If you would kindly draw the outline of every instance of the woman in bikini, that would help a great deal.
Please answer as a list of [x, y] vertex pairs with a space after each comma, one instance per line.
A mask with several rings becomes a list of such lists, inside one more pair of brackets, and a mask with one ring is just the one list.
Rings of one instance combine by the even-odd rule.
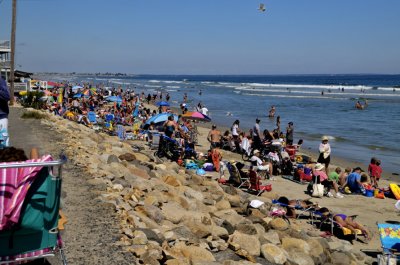
[[329, 209], [325, 207], [322, 208], [318, 210], [323, 216], [327, 216], [332, 215], [333, 220], [337, 223], [342, 227], [344, 227], [350, 229], [354, 235], [357, 235], [357, 229], [362, 231], [362, 232], [365, 236], [367, 240], [371, 240], [371, 236], [368, 230], [363, 226], [355, 221], [354, 220], [355, 216], [350, 216], [343, 214], [337, 214], [331, 213]]

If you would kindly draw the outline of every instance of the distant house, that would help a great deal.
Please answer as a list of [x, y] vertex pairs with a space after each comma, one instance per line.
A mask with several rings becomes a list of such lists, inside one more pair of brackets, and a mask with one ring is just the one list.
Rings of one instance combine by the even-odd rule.
[[11, 64], [11, 50], [10, 41], [0, 41], [0, 74], [6, 81], [10, 81], [7, 79], [9, 79]]

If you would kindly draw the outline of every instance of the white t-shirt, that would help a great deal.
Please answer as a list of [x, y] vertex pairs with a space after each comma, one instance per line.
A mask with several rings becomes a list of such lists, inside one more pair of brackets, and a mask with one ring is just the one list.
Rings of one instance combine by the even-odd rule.
[[262, 166], [263, 163], [261, 159], [258, 157], [254, 155], [249, 159], [253, 162], [257, 162], [257, 166]]
[[232, 127], [232, 135], [237, 136], [239, 135], [237, 131], [237, 129], [240, 127], [236, 124], [235, 123]]

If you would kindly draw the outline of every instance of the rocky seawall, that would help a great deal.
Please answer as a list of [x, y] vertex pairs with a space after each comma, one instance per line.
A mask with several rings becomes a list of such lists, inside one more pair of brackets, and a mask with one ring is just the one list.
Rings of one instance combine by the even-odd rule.
[[[280, 264], [301, 265], [324, 264], [372, 264], [373, 260], [362, 252], [353, 248], [350, 242], [331, 237], [326, 239], [320, 236], [321, 232], [305, 222], [294, 220], [289, 224], [281, 218], [274, 219], [268, 216], [267, 211], [272, 203], [271, 199], [278, 196], [272, 192], [265, 193], [258, 197], [231, 186], [219, 185], [214, 176], [197, 176], [194, 171], [186, 170], [175, 163], [161, 160], [153, 155], [154, 151], [146, 147], [142, 152], [134, 151], [130, 142], [120, 142], [118, 138], [99, 133], [89, 128], [46, 113], [47, 118], [40, 121], [49, 126], [62, 135], [62, 144], [71, 163], [81, 168], [98, 199], [95, 203], [101, 203], [115, 209], [115, 215], [119, 223], [119, 239], [114, 242], [124, 254], [125, 259], [131, 259], [131, 264], [226, 264]], [[248, 204], [253, 198], [264, 202], [264, 208], [248, 210]], [[145, 142], [135, 141], [137, 145], [145, 146]]]

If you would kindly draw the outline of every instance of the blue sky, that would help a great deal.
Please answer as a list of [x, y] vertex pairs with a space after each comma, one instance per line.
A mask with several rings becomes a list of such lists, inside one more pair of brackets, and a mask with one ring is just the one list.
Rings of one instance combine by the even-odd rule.
[[[355, 73], [400, 73], [400, 0], [394, 0], [235, 0], [203, 0], [199, 1], [175, 0], [18, 0], [17, 45], [17, 62], [22, 70], [37, 72], [43, 71], [66, 72], [117, 72], [147, 74], [314, 74]], [[11, 0], [0, 0], [0, 40], [10, 39], [11, 23]], [[260, 2], [265, 3], [267, 10], [264, 14], [257, 10]]]

